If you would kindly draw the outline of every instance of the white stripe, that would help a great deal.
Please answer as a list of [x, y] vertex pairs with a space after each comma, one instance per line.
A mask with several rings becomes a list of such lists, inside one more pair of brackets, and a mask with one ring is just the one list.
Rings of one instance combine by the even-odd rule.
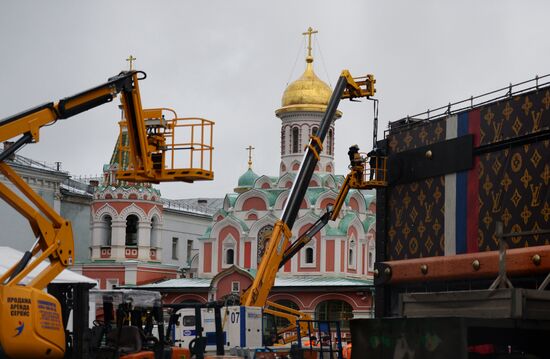
[[446, 120], [446, 138], [447, 140], [452, 139], [457, 137], [457, 124], [458, 122], [457, 115], [451, 115], [453, 116], [449, 116]]
[[[445, 175], [445, 214], [444, 233], [445, 237], [444, 246], [444, 255], [447, 256], [456, 254], [456, 173]], [[447, 117], [446, 122], [446, 140], [452, 139], [457, 137], [457, 115]]]

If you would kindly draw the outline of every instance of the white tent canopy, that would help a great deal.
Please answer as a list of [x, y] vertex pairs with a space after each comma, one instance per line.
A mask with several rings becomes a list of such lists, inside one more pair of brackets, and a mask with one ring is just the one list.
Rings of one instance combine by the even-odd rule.
[[[10, 247], [0, 246], [0, 276], [15, 264], [23, 257], [23, 253]], [[67, 269], [65, 269], [52, 281], [55, 283], [93, 283], [97, 285], [97, 281], [82, 275], [78, 274]], [[47, 261], [39, 264], [22, 282], [24, 285], [35, 277], [41, 272], [47, 268], [48, 263]]]

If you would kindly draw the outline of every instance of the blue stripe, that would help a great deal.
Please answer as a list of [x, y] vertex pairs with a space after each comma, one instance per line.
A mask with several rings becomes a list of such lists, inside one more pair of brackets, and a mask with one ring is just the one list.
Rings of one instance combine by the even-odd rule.
[[246, 312], [245, 314], [246, 307], [241, 305], [240, 310], [240, 316], [239, 320], [240, 330], [240, 344], [241, 348], [245, 348], [246, 346], [246, 322], [245, 317], [246, 319]]
[[458, 120], [457, 118], [458, 123], [457, 128], [457, 137], [459, 137], [468, 134], [468, 112], [465, 112], [458, 114]]
[[[466, 234], [467, 228], [467, 183], [468, 175], [467, 171], [457, 172], [456, 183], [456, 250], [456, 254], [462, 254], [467, 252]], [[458, 114], [457, 137], [458, 137], [468, 134], [468, 112], [465, 112]]]
[[467, 171], [462, 171], [457, 173], [456, 182], [457, 182], [456, 187], [457, 194], [456, 203], [456, 254], [461, 254], [466, 253], [467, 249], [466, 239], [467, 199]]

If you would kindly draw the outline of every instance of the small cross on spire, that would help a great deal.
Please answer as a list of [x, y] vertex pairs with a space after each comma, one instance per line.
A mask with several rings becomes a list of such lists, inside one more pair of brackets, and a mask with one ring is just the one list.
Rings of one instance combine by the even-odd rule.
[[252, 150], [256, 149], [250, 145], [244, 150], [248, 150], [249, 154], [248, 159], [248, 164], [250, 170], [252, 167]]
[[312, 52], [311, 39], [312, 34], [315, 34], [319, 32], [311, 27], [309, 27], [307, 31], [301, 34], [304, 35], [308, 35], [308, 58], [312, 57], [311, 50]]
[[137, 59], [131, 55], [125, 60], [129, 62], [130, 66], [130, 71], [133, 70], [133, 62]]

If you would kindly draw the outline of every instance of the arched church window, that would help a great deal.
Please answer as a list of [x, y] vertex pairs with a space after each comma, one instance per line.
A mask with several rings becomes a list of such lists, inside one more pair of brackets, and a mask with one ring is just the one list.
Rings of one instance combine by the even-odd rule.
[[103, 219], [104, 225], [104, 236], [103, 245], [107, 246], [111, 246], [112, 244], [112, 218], [110, 215], [106, 215]]
[[329, 155], [333, 155], [333, 131], [331, 128], [328, 133], [327, 146], [327, 154]]
[[315, 310], [316, 319], [319, 320], [340, 321], [340, 329], [349, 329], [349, 319], [353, 318], [353, 307], [345, 301], [339, 300], [328, 300], [322, 302], [318, 304]]
[[375, 250], [374, 241], [372, 241], [369, 243], [368, 252], [368, 270], [370, 271], [374, 270], [375, 256]]
[[235, 264], [236, 259], [235, 257], [236, 241], [233, 237], [233, 236], [230, 235], [224, 239], [223, 242], [223, 256], [222, 265], [223, 267], [227, 267], [232, 265]]
[[312, 136], [316, 136], [318, 131], [318, 127], [312, 127], [311, 134]]
[[137, 216], [132, 214], [127, 217], [126, 222], [126, 233], [125, 244], [128, 246], [136, 246], [138, 242], [138, 224], [139, 220]]
[[356, 251], [356, 246], [355, 239], [351, 239], [349, 243], [348, 254], [348, 266], [351, 267], [355, 267], [356, 261], [355, 263]]
[[151, 247], [154, 248], [159, 248], [160, 246], [159, 240], [160, 238], [160, 224], [158, 218], [154, 216], [151, 221]]
[[267, 247], [268, 242], [271, 237], [273, 229], [273, 225], [267, 225], [263, 227], [258, 231], [257, 240], [257, 263], [260, 263], [262, 257]]
[[314, 249], [311, 247], [307, 247], [305, 253], [305, 263], [308, 264], [313, 264], [314, 260]]
[[281, 154], [284, 155], [285, 155], [285, 147], [286, 143], [285, 132], [285, 127], [281, 128]]
[[234, 249], [232, 248], [228, 248], [226, 251], [225, 263], [226, 265], [230, 265], [234, 264]]
[[316, 239], [314, 238], [313, 237], [309, 243], [308, 242], [300, 252], [300, 267], [304, 267], [309, 268], [315, 267], [316, 263]]
[[292, 152], [294, 153], [298, 153], [299, 151], [299, 129], [298, 127], [294, 127], [292, 130]]

